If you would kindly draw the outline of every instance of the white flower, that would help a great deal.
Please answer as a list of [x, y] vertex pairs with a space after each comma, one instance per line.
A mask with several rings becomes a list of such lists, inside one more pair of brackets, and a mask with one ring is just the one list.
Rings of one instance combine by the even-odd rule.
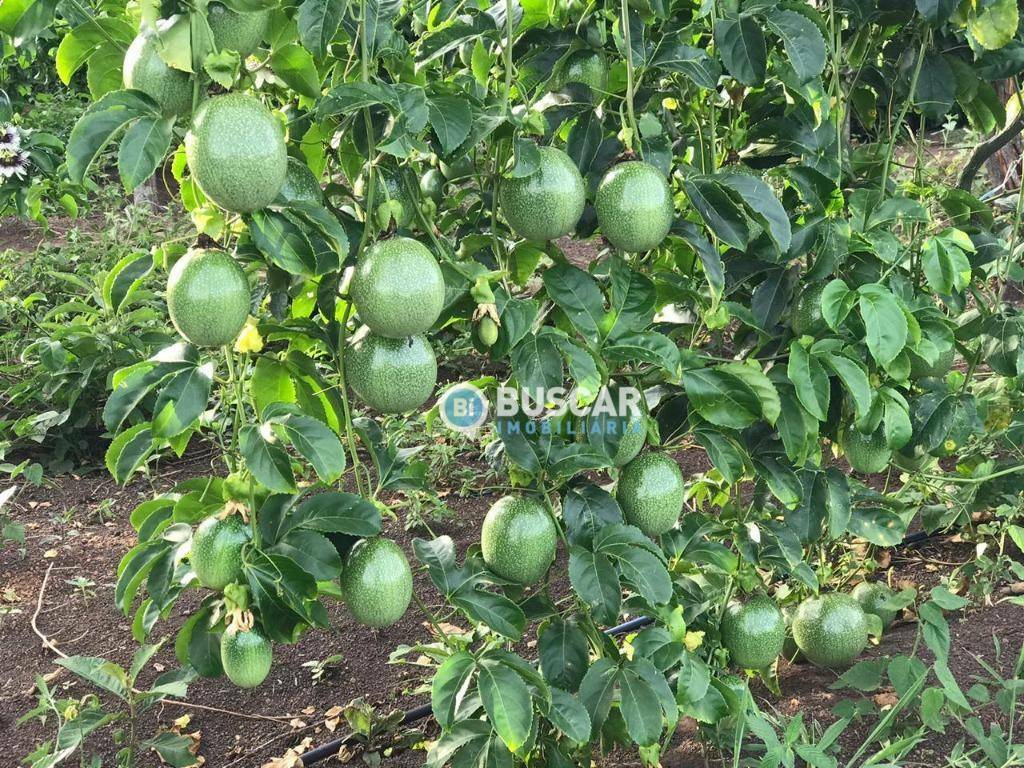
[[8, 179], [16, 176], [19, 179], [24, 179], [27, 173], [29, 164], [29, 157], [28, 153], [22, 150], [8, 150], [0, 149], [0, 179]]
[[21, 145], [21, 135], [18, 129], [12, 124], [7, 124], [0, 127], [0, 152], [19, 150]]

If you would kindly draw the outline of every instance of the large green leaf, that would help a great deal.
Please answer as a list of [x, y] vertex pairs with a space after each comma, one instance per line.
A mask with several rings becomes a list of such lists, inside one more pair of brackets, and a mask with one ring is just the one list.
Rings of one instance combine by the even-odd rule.
[[617, 620], [621, 603], [621, 588], [612, 563], [604, 554], [591, 552], [581, 547], [572, 547], [570, 551], [569, 570], [570, 580], [573, 588], [590, 609], [597, 621], [604, 624], [612, 624]]
[[286, 451], [280, 445], [266, 441], [259, 426], [247, 425], [240, 430], [239, 437], [240, 450], [248, 468], [257, 481], [272, 491], [288, 493], [295, 490], [295, 483], [290, 460]]
[[159, 107], [150, 97], [140, 91], [130, 90], [110, 92], [89, 106], [75, 124], [67, 143], [67, 162], [69, 177], [76, 183], [82, 183], [89, 168], [100, 152], [124, 126], [133, 120], [144, 117], [161, 118]]
[[338, 31], [349, 0], [304, 0], [299, 6], [296, 21], [301, 42], [315, 57], [322, 58], [326, 56], [328, 46]]
[[734, 429], [742, 429], [752, 424], [761, 414], [760, 400], [754, 390], [743, 380], [733, 374], [721, 369], [709, 368], [686, 370], [682, 374], [683, 385], [691, 406], [706, 419], [714, 424]]
[[174, 117], [143, 116], [130, 126], [121, 142], [118, 154], [118, 170], [126, 192], [131, 192], [151, 177], [162, 164], [169, 150], [175, 121]]
[[794, 71], [801, 80], [806, 81], [821, 74], [825, 68], [827, 52], [825, 41], [818, 27], [803, 14], [793, 10], [775, 8], [769, 11], [766, 16], [766, 21], [771, 30], [782, 39], [786, 52]]
[[431, 698], [432, 710], [439, 725], [444, 729], [450, 728], [454, 723], [458, 705], [466, 694], [469, 681], [476, 668], [476, 661], [467, 651], [459, 651], [446, 659], [436, 671], [431, 684]]
[[575, 623], [556, 618], [540, 632], [538, 639], [538, 652], [541, 670], [545, 680], [553, 686], [570, 691], [576, 691], [586, 673], [588, 665], [589, 645], [586, 636]]
[[320, 83], [321, 79], [314, 61], [310, 53], [300, 45], [291, 42], [275, 50], [270, 57], [270, 67], [278, 77], [299, 94], [312, 98], [317, 98], [321, 92]]
[[543, 282], [548, 296], [564, 311], [578, 331], [590, 341], [596, 342], [598, 338], [598, 331], [604, 315], [604, 299], [594, 278], [582, 270], [567, 263], [562, 262], [554, 265], [543, 273]]
[[760, 86], [764, 80], [767, 63], [766, 43], [762, 29], [755, 18], [746, 16], [738, 18], [721, 19], [716, 22], [714, 30], [715, 44], [727, 70], [737, 81], [748, 86]]
[[861, 285], [858, 289], [860, 311], [867, 331], [866, 340], [869, 350], [876, 361], [884, 366], [893, 361], [906, 345], [908, 334], [908, 326], [906, 317], [898, 301], [888, 289], [877, 283]]
[[478, 685], [482, 703], [495, 730], [510, 751], [515, 752], [525, 745], [529, 738], [533, 723], [533, 712], [531, 695], [526, 685], [517, 673], [504, 664], [490, 660], [479, 663]]

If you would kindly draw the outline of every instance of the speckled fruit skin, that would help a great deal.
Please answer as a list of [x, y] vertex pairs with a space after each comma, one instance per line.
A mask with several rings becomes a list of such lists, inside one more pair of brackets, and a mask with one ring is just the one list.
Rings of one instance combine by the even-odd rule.
[[910, 378], [914, 380], [925, 378], [944, 378], [952, 369], [955, 356], [955, 347], [952, 346], [942, 352], [934, 364], [930, 364], [923, 358], [913, 352], [908, 350], [910, 362]]
[[633, 407], [629, 413], [622, 416], [612, 416], [605, 414], [587, 416], [583, 421], [580, 427], [583, 431], [583, 438], [593, 443], [600, 441], [601, 430], [608, 430], [614, 422], [614, 428], [622, 432], [612, 460], [613, 465], [617, 467], [623, 467], [633, 460], [639, 454], [646, 442], [647, 431], [645, 417]]
[[595, 208], [601, 232], [617, 248], [630, 253], [645, 252], [658, 246], [668, 233], [674, 214], [674, 207], [670, 188], [663, 174], [652, 165], [638, 160], [617, 164], [607, 172], [599, 184], [595, 200]]
[[[189, 74], [172, 68], [161, 59], [158, 52], [156, 31], [150, 27], [141, 32], [133, 41], [126, 52], [123, 64], [123, 81], [126, 88], [140, 90], [154, 99], [166, 115], [186, 115], [192, 110], [193, 90]], [[171, 19], [161, 23], [170, 23]]]
[[616, 498], [628, 523], [638, 527], [649, 536], [658, 536], [670, 530], [677, 522], [682, 509], [684, 496], [683, 478], [680, 469], [674, 460], [662, 453], [646, 453], [637, 457], [623, 468], [616, 489]]
[[368, 333], [356, 340], [346, 353], [346, 375], [349, 383], [356, 394], [367, 406], [381, 413], [404, 413], [416, 409], [428, 400], [436, 384], [437, 368], [435, 355], [431, 346], [424, 336], [418, 335], [400, 339], [392, 339]]
[[238, 515], [230, 515], [222, 520], [215, 517], [210, 517], [203, 521], [194, 531], [191, 546], [190, 562], [201, 584], [206, 587], [219, 590], [241, 578], [243, 574], [242, 548], [250, 541], [250, 530]]
[[791, 323], [792, 329], [797, 336], [810, 335], [815, 335], [828, 329], [822, 313], [821, 300], [825, 285], [820, 283], [808, 286], [801, 295], [794, 308]]
[[864, 649], [868, 641], [868, 632], [866, 616], [859, 603], [848, 594], [832, 593], [816, 597], [809, 598], [800, 604], [793, 619], [792, 629], [795, 642], [807, 659], [816, 665], [834, 668], [848, 667]]
[[273, 652], [271, 642], [256, 629], [244, 631], [233, 631], [230, 626], [222, 635], [220, 649], [222, 664], [226, 675], [233, 684], [240, 688], [254, 688], [260, 685], [267, 677], [271, 668]]
[[263, 40], [269, 16], [269, 10], [265, 10], [246, 13], [238, 13], [229, 9], [220, 3], [213, 2], [209, 4], [207, 18], [218, 50], [233, 50], [245, 57], [252, 53]]
[[881, 620], [883, 629], [888, 629], [896, 618], [897, 611], [883, 607], [884, 603], [894, 595], [892, 591], [885, 583], [875, 582], [861, 582], [849, 593], [861, 606], [865, 613], [876, 615]]
[[323, 192], [318, 181], [313, 173], [305, 163], [293, 157], [288, 157], [285, 180], [274, 202], [285, 204], [296, 202], [321, 203], [323, 199]]
[[850, 427], [844, 431], [841, 442], [842, 449], [850, 466], [857, 472], [871, 474], [882, 472], [890, 465], [892, 454], [886, 443], [883, 430], [880, 428], [870, 435], [865, 435], [854, 427]]
[[377, 178], [378, 182], [383, 182], [383, 186], [378, 186], [375, 192], [374, 203], [376, 207], [389, 200], [399, 202], [402, 207], [401, 216], [395, 217], [395, 226], [399, 228], [408, 228], [413, 221], [415, 213], [416, 200], [411, 196], [405, 184], [402, 171], [394, 167], [382, 166]]
[[357, 263], [350, 287], [350, 292], [360, 318], [374, 334], [391, 338], [401, 338], [421, 333], [429, 329], [439, 317], [444, 305], [445, 289], [443, 274], [435, 258], [427, 248], [417, 241], [406, 237], [397, 237], [376, 242], [366, 250]]
[[481, 532], [481, 544], [483, 559], [491, 571], [505, 579], [523, 585], [535, 584], [542, 579], [554, 560], [556, 547], [556, 529], [550, 517], [541, 504], [530, 498], [505, 496], [492, 505], [484, 519]]
[[223, 251], [208, 249], [192, 249], [175, 263], [169, 275], [166, 297], [169, 315], [175, 327], [182, 336], [193, 344], [203, 347], [219, 347], [234, 342], [249, 315], [251, 295], [248, 280], [243, 270], [231, 256]]
[[435, 168], [430, 168], [421, 176], [420, 183], [420, 190], [424, 197], [431, 199], [436, 203], [440, 203], [442, 198], [445, 182], [445, 178], [439, 169]]
[[554, 147], [539, 147], [540, 161], [537, 170], [523, 178], [503, 178], [499, 190], [499, 200], [503, 216], [515, 232], [528, 240], [543, 241], [556, 239], [571, 232], [575, 227], [584, 209], [586, 190], [580, 171], [566, 153]]
[[359, 623], [376, 628], [386, 627], [397, 622], [404, 614], [412, 598], [412, 576], [410, 567], [404, 554], [394, 542], [385, 538], [377, 537], [358, 541], [349, 553], [339, 582], [345, 602], [353, 616]]
[[241, 93], [229, 93], [206, 100], [197, 110], [190, 128], [185, 137], [186, 160], [191, 174], [202, 190], [215, 204], [229, 211], [245, 213], [263, 208], [274, 200], [284, 183], [287, 170], [287, 156], [283, 128], [279, 120], [255, 97]]
[[769, 667], [782, 652], [786, 635], [785, 619], [779, 607], [768, 596], [760, 595], [752, 598], [745, 603], [731, 602], [722, 617], [721, 632], [723, 645], [729, 650], [731, 660], [736, 666], [748, 669], [763, 669]]
[[591, 50], [581, 50], [575, 52], [568, 57], [561, 70], [557, 87], [570, 83], [581, 83], [600, 93], [606, 92], [608, 88], [608, 66], [604, 56], [599, 51]]

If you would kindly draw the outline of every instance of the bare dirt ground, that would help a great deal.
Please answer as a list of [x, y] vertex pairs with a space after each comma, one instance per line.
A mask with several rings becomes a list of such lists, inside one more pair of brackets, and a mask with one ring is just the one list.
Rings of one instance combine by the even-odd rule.
[[[142, 479], [120, 489], [103, 473], [63, 477], [44, 487], [25, 490], [17, 499], [14, 517], [28, 528], [24, 553], [10, 546], [0, 552], [0, 600], [9, 613], [0, 620], [0, 726], [6, 734], [3, 765], [12, 765], [53, 732], [35, 721], [15, 728], [14, 721], [34, 705], [33, 679], [55, 673], [54, 657], [30, 626], [35, 613], [38, 629], [67, 654], [101, 656], [126, 664], [137, 646], [130, 634], [130, 621], [116, 610], [112, 596], [117, 562], [135, 539], [127, 518], [135, 504], [187, 477], [211, 472], [211, 453], [199, 450], [185, 460], [161, 467], [153, 480]], [[392, 709], [406, 709], [425, 702], [418, 668], [387, 663], [394, 647], [429, 639], [428, 626], [414, 607], [394, 626], [377, 632], [356, 624], [339, 603], [329, 606], [332, 629], [310, 631], [294, 646], [277, 646], [271, 678], [252, 692], [236, 689], [225, 679], [201, 680], [191, 686], [186, 703], [166, 704], [147, 713], [140, 731], [146, 735], [188, 713], [187, 732], [201, 732], [201, 752], [208, 766], [258, 766], [306, 738], [313, 747], [346, 732], [344, 720], [333, 734], [322, 726], [325, 711], [361, 697], [384, 713]], [[953, 627], [953, 668], [965, 689], [982, 670], [974, 655], [996, 665], [993, 636], [1004, 644], [1004, 674], [1024, 639], [1019, 607], [1006, 604], [969, 610]], [[832, 721], [831, 708], [847, 693], [828, 690], [837, 675], [807, 665], [783, 666], [780, 675], [782, 697], [755, 689], [763, 704], [789, 716], [803, 711], [806, 720]], [[937, 582], [948, 565], [970, 557], [972, 544], [932, 539], [921, 548], [902, 552], [894, 560], [895, 577], [927, 587]], [[446, 499], [457, 515], [433, 526], [435, 533], [452, 535], [462, 552], [477, 537], [481, 520], [495, 496], [485, 495]], [[683, 720], [663, 764], [669, 768], [706, 765], [694, 722]], [[914, 624], [897, 625], [871, 654], [907, 652], [915, 640]], [[921, 759], [947, 754], [959, 735], [935, 735], [917, 750]], [[59, 672], [50, 684], [71, 698], [90, 691], [66, 672]], [[143, 684], [176, 664], [168, 643], [143, 675]], [[704, 455], [694, 450], [677, 456], [688, 475], [706, 468]], [[386, 533], [411, 554], [411, 535], [395, 520], [386, 522]], [[422, 765], [423, 752], [412, 750], [386, 758], [386, 766]], [[425, 575], [417, 575], [415, 589], [434, 608], [440, 601]], [[306, 663], [342, 656], [315, 684]], [[852, 751], [869, 729], [849, 728], [843, 744]], [[633, 756], [614, 754], [601, 762], [608, 766], [639, 765]], [[157, 626], [155, 637], [172, 636], [180, 621], [172, 619]], [[81, 577], [94, 581], [90, 596], [65, 581]], [[156, 755], [147, 755], [142, 765], [159, 765]], [[429, 738], [432, 726], [428, 720], [422, 724]], [[94, 742], [109, 745], [109, 735]]]

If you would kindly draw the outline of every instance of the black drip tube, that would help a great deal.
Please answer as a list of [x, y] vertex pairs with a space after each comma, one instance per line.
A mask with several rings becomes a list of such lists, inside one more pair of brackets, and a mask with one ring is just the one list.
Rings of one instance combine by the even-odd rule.
[[[307, 767], [322, 762], [337, 754], [342, 747], [356, 743], [356, 738], [353, 734], [324, 744], [300, 756], [302, 766]], [[653, 617], [641, 616], [606, 630], [606, 634], [613, 636], [622, 634], [645, 627], [653, 622]], [[431, 704], [424, 704], [405, 712], [400, 725], [405, 726], [426, 718], [432, 714]], [[897, 544], [893, 548], [914, 546], [938, 534], [921, 531], [905, 537], [903, 541]]]

